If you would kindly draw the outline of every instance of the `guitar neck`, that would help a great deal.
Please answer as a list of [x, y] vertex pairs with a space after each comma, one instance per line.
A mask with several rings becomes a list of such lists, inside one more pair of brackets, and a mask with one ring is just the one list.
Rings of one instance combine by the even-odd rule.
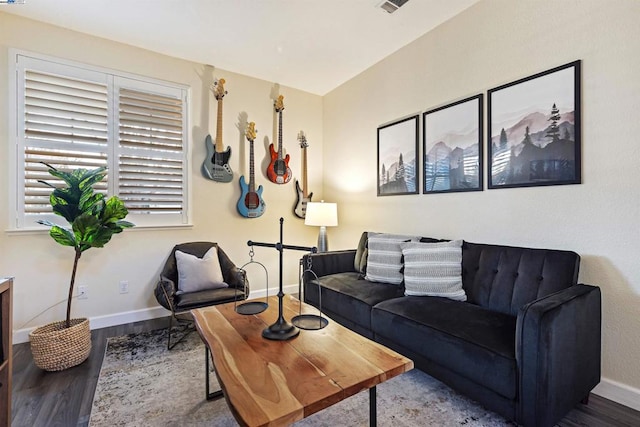
[[308, 197], [307, 178], [307, 147], [305, 147], [304, 146], [302, 156], [303, 154], [302, 171], [302, 189], [303, 197], [306, 198]]
[[283, 158], [282, 145], [282, 111], [283, 110], [279, 111], [279, 124], [278, 145], [278, 159], [282, 159]]
[[255, 174], [254, 167], [254, 147], [253, 140], [250, 140], [250, 157], [249, 174], [250, 178], [249, 181], [249, 192], [251, 193], [255, 193], [255, 183], [254, 172]]
[[222, 98], [218, 99], [217, 114], [217, 122], [216, 145], [216, 152], [223, 152], [224, 148], [222, 140], [222, 112], [223, 102]]

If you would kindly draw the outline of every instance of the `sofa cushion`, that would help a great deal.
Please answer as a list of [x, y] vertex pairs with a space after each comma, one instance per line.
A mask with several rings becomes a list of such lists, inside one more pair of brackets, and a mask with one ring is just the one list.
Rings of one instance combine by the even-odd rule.
[[[371, 310], [373, 306], [382, 301], [402, 296], [403, 288], [393, 285], [366, 281], [360, 277], [359, 273], [347, 272], [320, 277], [322, 307], [352, 321], [367, 330], [371, 330]], [[315, 306], [319, 307], [318, 293], [314, 290], [318, 283], [314, 280], [305, 287], [305, 300]]]
[[375, 336], [381, 336], [392, 340], [407, 349], [422, 355], [426, 358], [486, 387], [509, 399], [515, 398], [517, 393], [517, 371], [515, 355], [515, 340], [516, 318], [502, 313], [491, 311], [470, 303], [435, 297], [417, 297], [407, 296], [378, 303], [372, 310], [372, 326]]
[[466, 302], [466, 295], [462, 286], [461, 264], [462, 260], [462, 239], [448, 242], [432, 243], [410, 242], [401, 244], [402, 252], [404, 259], [404, 272], [405, 296], [438, 296]]
[[403, 280], [402, 267], [402, 252], [400, 244], [404, 242], [415, 241], [419, 241], [419, 237], [393, 234], [377, 234], [369, 233], [367, 244], [368, 250], [366, 270], [366, 279], [373, 282], [386, 283], [398, 285], [402, 284]]
[[530, 302], [577, 284], [580, 256], [570, 251], [525, 248], [471, 243], [464, 241], [463, 246], [463, 260], [462, 265], [463, 285], [469, 301], [489, 309], [516, 316], [520, 308]]

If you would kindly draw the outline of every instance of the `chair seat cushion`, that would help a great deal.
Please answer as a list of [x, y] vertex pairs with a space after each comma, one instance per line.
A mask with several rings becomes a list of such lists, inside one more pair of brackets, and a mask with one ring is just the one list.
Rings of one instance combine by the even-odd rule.
[[422, 296], [406, 296], [379, 303], [373, 308], [371, 324], [375, 335], [390, 339], [409, 350], [425, 356], [428, 359], [493, 390], [506, 398], [515, 399], [517, 392], [517, 373], [515, 355], [515, 340], [516, 318], [509, 315], [489, 310], [473, 304], [438, 297]]
[[[323, 307], [369, 330], [371, 329], [371, 310], [374, 305], [385, 300], [398, 297], [403, 295], [403, 288], [395, 285], [372, 282], [362, 279], [360, 274], [355, 272], [347, 272], [320, 277], [322, 302]], [[317, 282], [314, 280], [305, 287], [305, 298], [313, 305], [318, 306]]]
[[243, 290], [232, 288], [219, 288], [217, 289], [211, 289], [175, 295], [174, 299], [174, 303], [176, 311], [185, 311], [197, 308], [223, 303], [243, 300], [245, 297]]

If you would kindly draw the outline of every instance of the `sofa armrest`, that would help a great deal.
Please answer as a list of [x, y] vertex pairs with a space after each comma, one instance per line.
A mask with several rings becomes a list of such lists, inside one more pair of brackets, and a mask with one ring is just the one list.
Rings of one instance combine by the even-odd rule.
[[551, 426], [574, 407], [581, 400], [587, 397], [589, 393], [600, 381], [601, 348], [601, 296], [600, 289], [594, 286], [578, 284], [541, 298], [526, 305], [519, 310], [516, 328], [516, 358], [519, 371], [519, 393], [517, 413], [517, 421], [526, 426]]
[[[307, 270], [310, 264], [311, 269], [318, 277], [345, 272], [354, 272], [355, 270], [354, 264], [356, 249], [349, 250], [335, 251], [311, 254], [305, 255], [302, 260], [303, 264], [303, 270]], [[311, 273], [305, 273], [304, 278], [305, 281], [315, 279]]]

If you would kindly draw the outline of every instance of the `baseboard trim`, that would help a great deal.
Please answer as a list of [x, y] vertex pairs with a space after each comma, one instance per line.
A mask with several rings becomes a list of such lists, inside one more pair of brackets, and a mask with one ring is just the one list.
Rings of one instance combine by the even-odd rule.
[[[169, 311], [160, 306], [99, 316], [89, 317], [91, 330], [140, 321], [149, 320], [170, 315]], [[37, 327], [32, 327], [13, 331], [13, 344], [17, 344], [29, 342], [29, 333]], [[298, 292], [298, 284], [288, 285], [282, 287], [285, 294], [292, 294]], [[250, 298], [264, 298], [267, 294], [266, 290], [250, 291]], [[269, 289], [269, 296], [278, 295], [278, 288], [273, 288]]]
[[[153, 319], [170, 315], [169, 311], [160, 306], [148, 308], [99, 316], [89, 317], [91, 331], [92, 330], [129, 323]], [[29, 333], [38, 327], [32, 327], [13, 331], [13, 344], [29, 342]]]
[[638, 411], [640, 411], [640, 389], [635, 388], [625, 384], [606, 378], [602, 378], [600, 383], [592, 390], [592, 393], [613, 401]]

